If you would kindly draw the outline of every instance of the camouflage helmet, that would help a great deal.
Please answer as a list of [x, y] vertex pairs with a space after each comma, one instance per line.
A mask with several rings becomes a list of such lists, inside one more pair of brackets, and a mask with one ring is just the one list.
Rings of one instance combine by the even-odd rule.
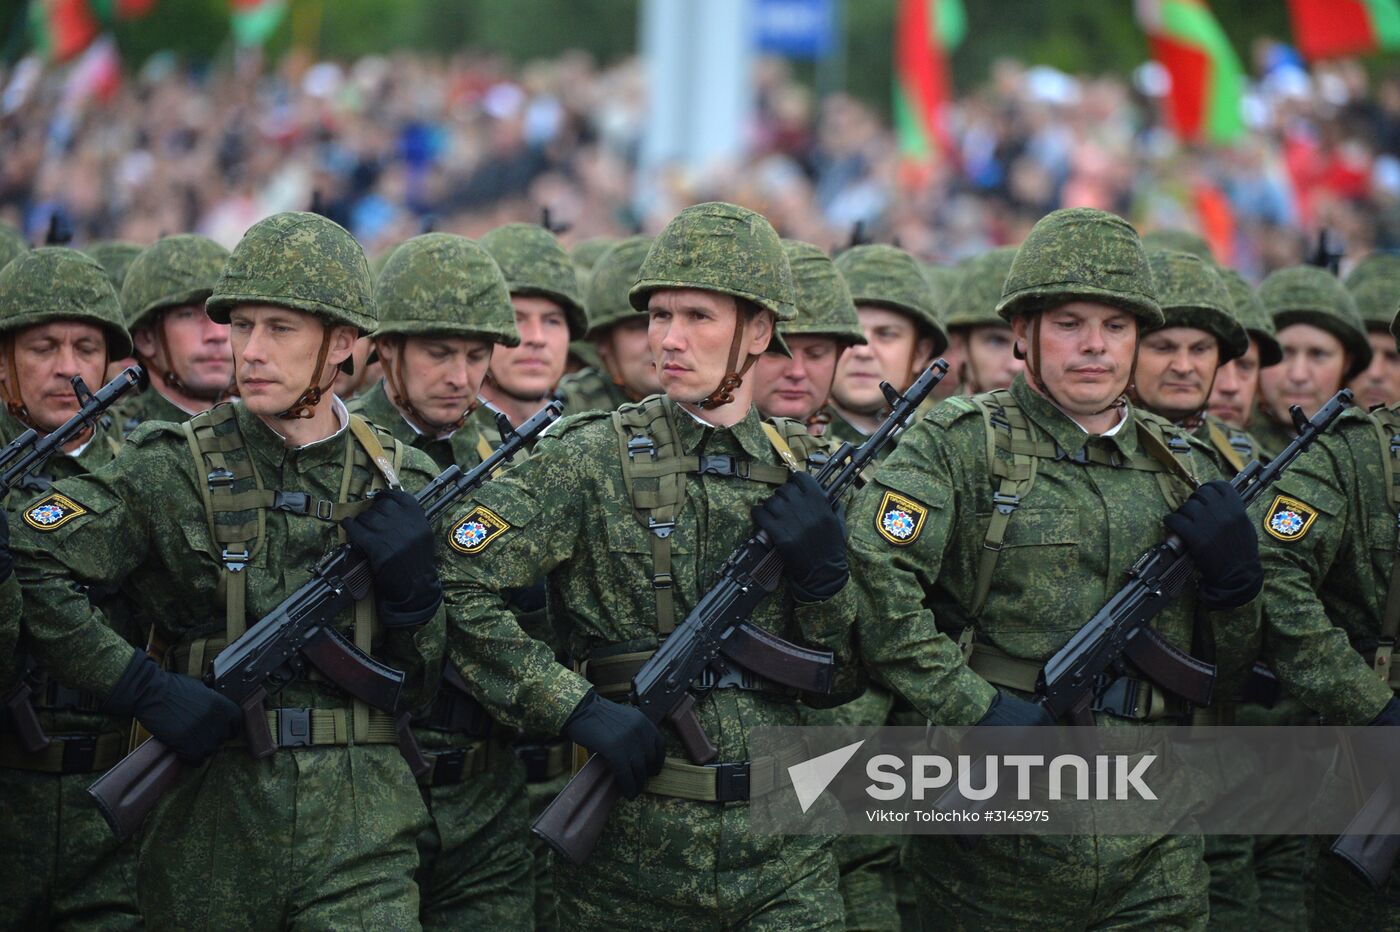
[[106, 270], [92, 257], [66, 247], [43, 247], [23, 253], [0, 270], [0, 335], [9, 335], [29, 327], [57, 321], [74, 320], [95, 324], [104, 330], [108, 360], [124, 359], [132, 354], [132, 341], [124, 325], [120, 303]]
[[133, 332], [150, 323], [154, 314], [168, 308], [196, 304], [202, 305], [207, 301], [229, 255], [228, 250], [212, 240], [196, 234], [181, 234], [164, 238], [141, 252], [129, 267], [120, 292], [123, 312], [128, 330]]
[[577, 279], [578, 290], [587, 311], [587, 295], [592, 273], [602, 255], [619, 241], [616, 237], [600, 236], [582, 241], [569, 250], [569, 256], [574, 266]]
[[1367, 329], [1388, 331], [1400, 301], [1400, 255], [1387, 253], [1373, 253], [1362, 260], [1348, 275], [1343, 284], [1351, 294], [1358, 311]]
[[268, 304], [301, 311], [335, 323], [355, 326], [363, 336], [373, 333], [378, 322], [368, 264], [362, 248], [349, 232], [324, 216], [307, 212], [285, 212], [271, 216], [251, 226], [229, 256], [206, 305], [206, 313], [217, 323], [228, 323], [230, 311], [239, 304]]
[[962, 274], [957, 266], [946, 266], [920, 261], [920, 268], [929, 287], [937, 317], [946, 328], [946, 312], [948, 299]]
[[540, 296], [558, 303], [565, 313], [571, 339], [581, 338], [588, 327], [574, 265], [553, 233], [538, 224], [512, 223], [492, 230], [480, 239], [480, 243], [500, 267], [512, 295]]
[[28, 250], [28, 245], [19, 232], [0, 224], [0, 268], [2, 268], [12, 260], [22, 253]]
[[781, 242], [789, 262], [796, 293], [797, 318], [782, 323], [779, 328], [784, 336], [805, 335], [832, 337], [844, 345], [864, 344], [868, 342], [861, 326], [848, 286], [833, 262], [820, 248], [808, 243], [786, 239]]
[[1236, 317], [1244, 327], [1248, 335], [1258, 343], [1261, 367], [1270, 367], [1282, 361], [1282, 349], [1278, 341], [1273, 320], [1259, 298], [1255, 289], [1251, 287], [1239, 272], [1226, 266], [1218, 266], [1217, 270], [1229, 291]]
[[1205, 239], [1197, 234], [1181, 229], [1170, 228], [1154, 229], [1141, 236], [1143, 247], [1149, 251], [1166, 250], [1189, 253], [1210, 263], [1217, 263], [1211, 248]]
[[107, 274], [115, 290], [120, 293], [130, 266], [143, 249], [139, 244], [123, 241], [106, 240], [93, 242], [83, 251], [98, 262]]
[[795, 296], [790, 267], [777, 234], [769, 222], [758, 213], [736, 205], [722, 202], [708, 202], [683, 209], [656, 237], [628, 296], [633, 309], [646, 312], [651, 294], [659, 290], [692, 288], [726, 294], [747, 300], [772, 312], [779, 322], [796, 317]]
[[1174, 250], [1158, 249], [1147, 252], [1156, 290], [1157, 298], [1165, 318], [1163, 328], [1178, 327], [1194, 328], [1213, 335], [1219, 343], [1219, 365], [1246, 354], [1249, 347], [1249, 336], [1235, 315], [1229, 291], [1213, 264], [1193, 254]]
[[1037, 222], [1017, 251], [995, 311], [1008, 322], [1018, 315], [1030, 315], [1077, 300], [1112, 305], [1133, 314], [1144, 327], [1161, 327], [1164, 318], [1154, 295], [1151, 273], [1140, 239], [1132, 226], [1114, 214], [1090, 208], [1072, 208], [1053, 211]]
[[963, 261], [958, 267], [959, 275], [944, 305], [944, 317], [949, 329], [984, 326], [1010, 326], [994, 311], [1002, 295], [1003, 286], [1017, 251], [1016, 247], [1000, 247]]
[[584, 303], [588, 321], [587, 337], [596, 338], [613, 326], [627, 320], [636, 318], [628, 296], [630, 288], [635, 281], [652, 243], [651, 236], [633, 236], [615, 243], [604, 251], [593, 265], [585, 295]]
[[912, 255], [897, 247], [881, 244], [865, 244], [847, 249], [835, 258], [835, 265], [845, 279], [857, 306], [866, 305], [882, 307], [902, 313], [913, 319], [923, 334], [933, 338], [935, 356], [943, 352], [948, 344], [947, 333], [938, 316], [934, 295], [919, 263]]
[[1337, 278], [1325, 269], [1307, 264], [1275, 270], [1259, 286], [1259, 297], [1272, 318], [1278, 332], [1293, 324], [1308, 324], [1329, 332], [1339, 340], [1350, 356], [1350, 366], [1345, 376], [1347, 382], [1368, 367], [1373, 354], [1363, 323], [1351, 295]]
[[375, 336], [394, 334], [408, 336], [447, 334], [514, 347], [521, 343], [507, 285], [500, 268], [482, 246], [460, 235], [435, 232], [412, 237], [394, 249], [384, 264], [376, 283], [374, 296], [381, 320]]

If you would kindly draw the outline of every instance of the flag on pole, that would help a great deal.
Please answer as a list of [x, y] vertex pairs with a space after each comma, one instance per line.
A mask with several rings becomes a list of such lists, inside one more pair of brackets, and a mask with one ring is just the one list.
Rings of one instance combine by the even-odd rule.
[[1170, 81], [1166, 104], [1169, 123], [1178, 135], [1189, 141], [1229, 142], [1243, 135], [1244, 126], [1240, 103], [1244, 87], [1244, 67], [1226, 35], [1204, 0], [1135, 0], [1138, 18], [1148, 38], [1152, 56], [1168, 73]]
[[948, 153], [952, 147], [944, 119], [946, 105], [952, 95], [949, 61], [950, 52], [965, 38], [967, 26], [962, 0], [899, 0], [896, 24], [895, 56], [894, 120], [900, 153], [906, 163], [929, 164], [939, 152]]
[[53, 62], [67, 62], [85, 50], [98, 34], [99, 24], [87, 0], [39, 0], [30, 7], [30, 28], [36, 50]]
[[1289, 0], [1294, 36], [1299, 50], [1309, 60], [1366, 53], [1400, 48], [1400, 0]]
[[287, 0], [230, 0], [231, 24], [236, 44], [245, 47], [262, 45], [276, 32], [285, 17], [288, 7]]

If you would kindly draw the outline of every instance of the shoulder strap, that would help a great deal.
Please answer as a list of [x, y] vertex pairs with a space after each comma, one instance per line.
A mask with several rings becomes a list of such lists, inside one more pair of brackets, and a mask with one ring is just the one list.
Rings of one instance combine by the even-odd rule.
[[352, 434], [384, 480], [388, 488], [397, 489], [401, 487], [396, 471], [369, 423], [357, 414], [351, 414], [349, 418], [349, 427]]
[[984, 609], [1010, 519], [1035, 482], [1042, 447], [1047, 445], [1036, 437], [1029, 422], [1009, 391], [998, 390], [970, 398], [982, 414], [987, 446], [986, 453], [988, 468], [996, 487], [993, 496], [994, 509], [989, 522], [979, 560], [976, 584], [970, 614], [975, 619]]
[[1376, 411], [1372, 419], [1376, 429], [1381, 449], [1386, 499], [1389, 511], [1396, 515], [1396, 542], [1383, 611], [1380, 638], [1373, 665], [1378, 676], [1388, 684], [1390, 680], [1390, 661], [1396, 640], [1400, 633], [1400, 492], [1397, 488], [1397, 461], [1400, 457], [1400, 425], [1393, 420], [1389, 408]]
[[1227, 434], [1215, 420], [1207, 420], [1208, 436], [1212, 444], [1219, 454], [1224, 457], [1236, 472], [1243, 470], [1247, 464], [1245, 456], [1237, 446], [1235, 437]]
[[1158, 421], [1138, 416], [1136, 420], [1139, 441], [1148, 455], [1160, 466], [1157, 476], [1158, 485], [1169, 506], [1174, 509], [1179, 508], [1200, 484], [1191, 470], [1191, 448], [1189, 440], [1180, 435], [1168, 436]]

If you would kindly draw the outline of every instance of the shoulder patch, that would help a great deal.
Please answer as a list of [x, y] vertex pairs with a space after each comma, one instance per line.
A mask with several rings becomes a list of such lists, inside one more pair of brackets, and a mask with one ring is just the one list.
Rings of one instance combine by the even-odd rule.
[[487, 507], [477, 505], [463, 518], [454, 525], [449, 534], [449, 543], [456, 550], [467, 555], [474, 555], [484, 551], [489, 544], [513, 526]]
[[914, 542], [921, 532], [928, 514], [928, 508], [913, 499], [893, 491], [886, 491], [876, 514], [876, 530], [884, 538], [896, 546], [905, 546]]
[[1274, 499], [1266, 513], [1263, 523], [1264, 530], [1273, 537], [1281, 541], [1290, 542], [1303, 538], [1309, 530], [1318, 516], [1318, 511], [1300, 500], [1284, 495], [1277, 495]]
[[86, 508], [69, 498], [57, 492], [51, 492], [26, 510], [23, 515], [25, 523], [39, 531], [53, 531], [74, 519], [88, 513]]

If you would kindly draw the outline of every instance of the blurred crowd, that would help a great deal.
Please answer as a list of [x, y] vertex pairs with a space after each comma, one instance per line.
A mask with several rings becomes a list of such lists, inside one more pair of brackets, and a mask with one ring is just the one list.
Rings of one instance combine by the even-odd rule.
[[1093, 206], [1120, 212], [1142, 228], [1173, 227], [1201, 232], [1220, 256], [1253, 279], [1300, 259], [1320, 226], [1338, 231], [1350, 256], [1400, 246], [1400, 75], [1372, 73], [1353, 60], [1306, 68], [1288, 46], [1261, 40], [1252, 52], [1250, 85], [1243, 101], [1248, 133], [1232, 145], [1183, 145], [1160, 122], [1165, 77], [1148, 64], [1129, 77], [1079, 76], [1002, 60], [946, 114], [954, 147], [934, 166], [915, 169], [901, 161], [893, 130], [879, 111], [843, 93], [819, 98], [780, 60], [760, 60], [747, 156], [699, 175], [678, 170], [664, 173], [647, 204], [633, 194], [647, 105], [643, 67], [633, 59], [602, 67], [581, 51], [517, 67], [498, 57], [464, 54], [445, 60], [407, 53], [334, 64], [293, 52], [272, 64], [251, 53], [223, 65], [193, 68], [157, 55], [117, 82], [77, 88], [71, 74], [24, 60], [0, 74], [0, 220], [39, 240], [56, 212], [70, 224], [77, 244], [101, 238], [147, 243], [172, 232], [198, 231], [231, 246], [251, 223], [274, 212], [312, 205], [350, 229], [373, 255], [429, 227], [474, 237], [504, 222], [548, 217], [567, 241], [656, 229], [685, 204], [722, 197], [765, 213], [783, 234], [833, 248], [848, 242], [858, 222], [868, 238], [895, 242], [928, 260], [948, 263], [1019, 239], [1036, 219], [1057, 206]]

